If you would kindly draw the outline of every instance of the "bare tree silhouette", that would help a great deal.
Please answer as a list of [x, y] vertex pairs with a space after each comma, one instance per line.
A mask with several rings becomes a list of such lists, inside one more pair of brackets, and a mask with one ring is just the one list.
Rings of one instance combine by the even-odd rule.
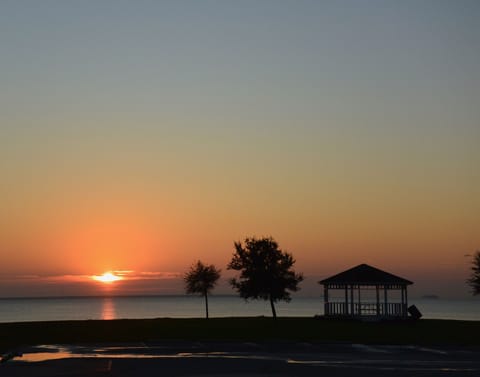
[[480, 250], [479, 250], [474, 253], [472, 262], [471, 271], [472, 269], [471, 275], [467, 282], [470, 286], [472, 290], [473, 295], [479, 295], [480, 293]]
[[214, 288], [220, 277], [221, 270], [217, 269], [214, 265], [204, 265], [201, 261], [197, 261], [184, 276], [185, 290], [187, 294], [199, 294], [205, 297], [205, 302], [206, 318], [209, 319], [208, 295]]

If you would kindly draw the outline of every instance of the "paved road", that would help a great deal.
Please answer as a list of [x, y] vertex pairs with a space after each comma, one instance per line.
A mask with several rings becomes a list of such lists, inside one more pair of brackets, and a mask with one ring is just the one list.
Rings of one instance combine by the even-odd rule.
[[136, 343], [138, 344], [43, 346], [22, 349], [25, 356], [0, 364], [0, 376], [38, 377], [43, 376], [114, 376], [125, 377], [158, 375], [165, 376], [226, 376], [230, 377], [251, 376], [255, 377], [278, 376], [398, 376], [480, 376], [480, 348], [454, 347], [378, 346], [355, 344], [287, 343], [169, 342]]

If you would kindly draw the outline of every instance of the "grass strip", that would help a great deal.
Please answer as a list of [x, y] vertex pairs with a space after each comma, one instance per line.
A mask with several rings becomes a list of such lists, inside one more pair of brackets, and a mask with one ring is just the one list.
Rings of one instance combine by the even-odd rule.
[[95, 320], [35, 322], [0, 323], [0, 352], [20, 346], [42, 344], [66, 344], [153, 341], [175, 340], [208, 341], [293, 341], [342, 342], [372, 344], [462, 345], [467, 346], [480, 346], [480, 321], [469, 321], [424, 319], [417, 321], [391, 322], [363, 322], [351, 320], [332, 320], [302, 317], [273, 319], [261, 317], [234, 318], [188, 319], [161, 318], [157, 319]]

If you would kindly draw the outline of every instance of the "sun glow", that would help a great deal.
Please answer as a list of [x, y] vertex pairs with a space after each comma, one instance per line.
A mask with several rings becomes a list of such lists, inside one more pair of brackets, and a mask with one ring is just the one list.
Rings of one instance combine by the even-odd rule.
[[106, 272], [102, 275], [96, 275], [92, 276], [92, 279], [103, 283], [110, 283], [124, 279], [120, 276], [118, 276], [114, 274], [111, 272]]

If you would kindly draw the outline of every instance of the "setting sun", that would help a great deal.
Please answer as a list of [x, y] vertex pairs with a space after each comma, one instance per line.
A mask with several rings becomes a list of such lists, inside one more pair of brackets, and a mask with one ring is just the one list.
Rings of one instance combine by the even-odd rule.
[[122, 277], [116, 275], [110, 272], [107, 272], [102, 275], [96, 275], [92, 276], [92, 279], [104, 283], [111, 283], [120, 280], [122, 280]]

